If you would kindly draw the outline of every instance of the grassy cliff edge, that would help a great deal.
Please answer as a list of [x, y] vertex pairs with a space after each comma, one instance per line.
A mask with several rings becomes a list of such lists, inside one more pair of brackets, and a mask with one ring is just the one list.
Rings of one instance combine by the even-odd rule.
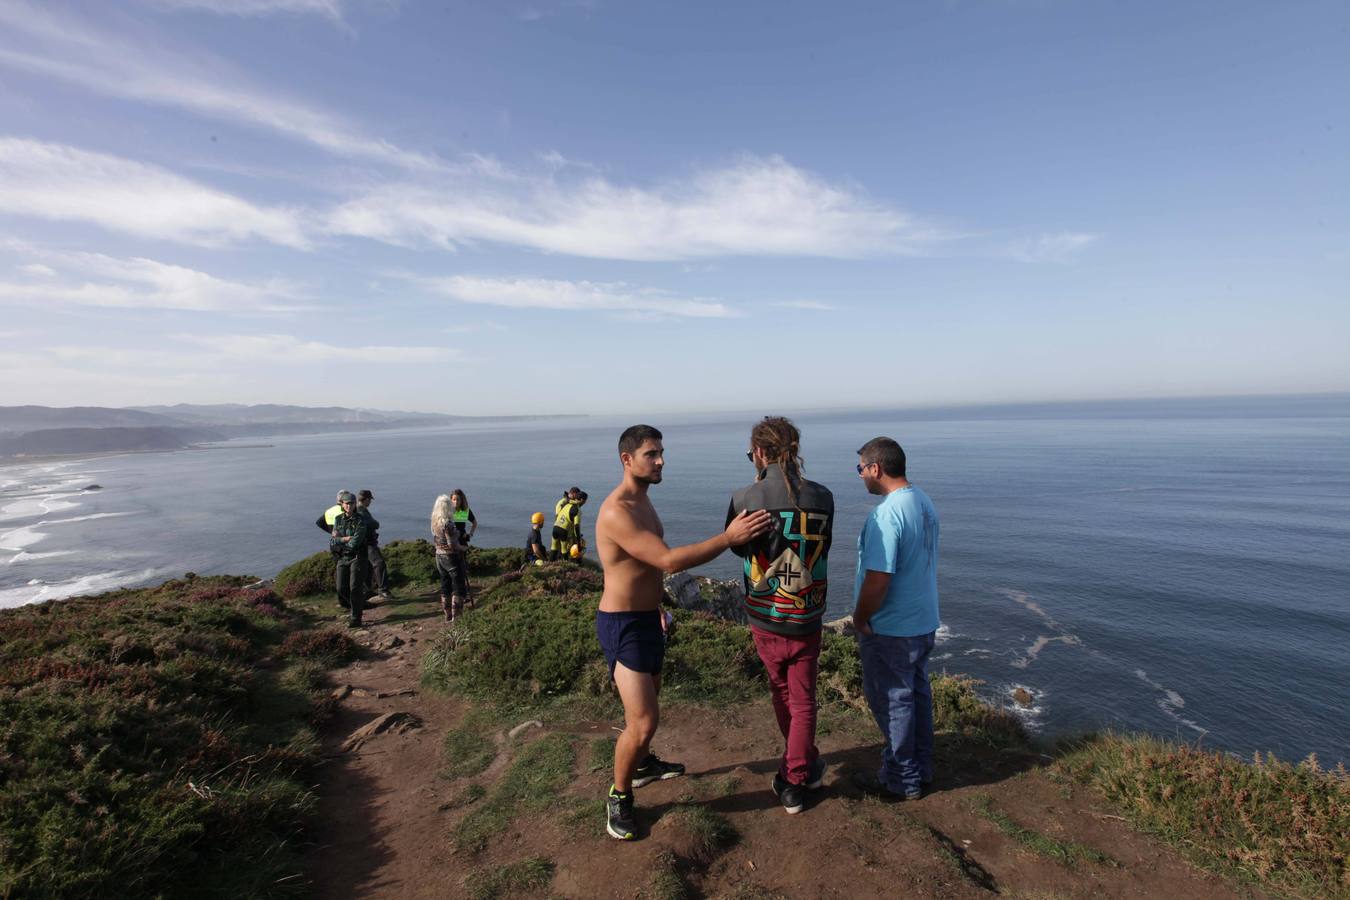
[[[281, 896], [307, 893], [300, 860], [315, 799], [309, 787], [319, 760], [317, 734], [330, 708], [328, 672], [354, 657], [359, 648], [329, 622], [331, 563], [322, 552], [289, 566], [268, 589], [235, 577], [185, 577], [156, 587], [41, 604], [0, 613], [0, 896], [79, 896], [116, 890], [122, 896]], [[1280, 895], [1350, 897], [1350, 782], [1343, 767], [1324, 772], [1313, 759], [1294, 766], [1268, 757], [1250, 761], [1145, 737], [1108, 734], [1083, 738], [1055, 748], [1033, 747], [1013, 717], [980, 701], [973, 681], [945, 674], [934, 676], [936, 720], [950, 747], [1035, 755], [1054, 750], [1044, 771], [1067, 785], [1087, 785], [1137, 827], [1181, 849], [1195, 862]], [[440, 632], [423, 659], [423, 684], [466, 696], [489, 718], [528, 713], [554, 720], [616, 709], [592, 626], [602, 580], [594, 566], [565, 564], [518, 571], [520, 550], [474, 550], [470, 568], [490, 583], [474, 613]], [[702, 614], [681, 612], [666, 671], [665, 702], [711, 709], [762, 700], [766, 688], [747, 628]], [[821, 721], [825, 727], [868, 729], [854, 642], [829, 633], [821, 656]], [[434, 593], [433, 553], [424, 540], [385, 547], [397, 593]], [[447, 747], [479, 739], [468, 726], [446, 735]]]

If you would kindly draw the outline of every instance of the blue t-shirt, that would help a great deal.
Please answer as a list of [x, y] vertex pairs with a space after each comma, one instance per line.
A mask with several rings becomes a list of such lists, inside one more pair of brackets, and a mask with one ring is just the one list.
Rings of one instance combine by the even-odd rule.
[[921, 489], [911, 486], [891, 492], [867, 517], [858, 540], [858, 562], [854, 595], [856, 603], [867, 570], [892, 574], [885, 599], [869, 623], [875, 634], [910, 637], [935, 632], [940, 625], [937, 584], [939, 522], [937, 513], [929, 497]]

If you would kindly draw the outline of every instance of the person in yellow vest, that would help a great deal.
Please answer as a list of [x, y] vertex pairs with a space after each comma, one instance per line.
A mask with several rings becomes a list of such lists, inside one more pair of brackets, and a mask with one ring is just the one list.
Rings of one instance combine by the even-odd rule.
[[572, 532], [570, 536], [572, 554], [572, 558], [578, 558], [585, 554], [586, 544], [582, 531], [582, 522], [581, 509], [589, 499], [586, 491], [579, 491], [577, 500]]
[[567, 490], [555, 505], [555, 519], [552, 529], [552, 539], [549, 551], [549, 560], [554, 561], [569, 556], [571, 546], [577, 542], [573, 539], [579, 532], [579, 500], [581, 492], [578, 487], [574, 486]]
[[329, 508], [316, 519], [315, 524], [316, 526], [331, 536], [333, 527], [337, 516], [342, 513], [342, 507], [340, 501], [342, 495], [348, 491], [339, 491], [337, 495], [339, 501]]
[[467, 561], [467, 546], [477, 527], [477, 521], [463, 490], [456, 488], [450, 494], [453, 512], [452, 516], [453, 526], [465, 551], [455, 556], [459, 579], [465, 595], [465, 602], [468, 608], [474, 607], [474, 602], [468, 576]]

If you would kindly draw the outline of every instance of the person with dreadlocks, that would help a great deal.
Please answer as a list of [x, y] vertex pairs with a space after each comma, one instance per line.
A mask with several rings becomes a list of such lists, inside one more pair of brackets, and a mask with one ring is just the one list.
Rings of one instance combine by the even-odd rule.
[[732, 494], [727, 523], [745, 511], [769, 510], [775, 527], [732, 551], [744, 558], [745, 607], [757, 650], [767, 672], [774, 711], [786, 746], [771, 786], [788, 814], [796, 814], [804, 808], [806, 791], [821, 787], [826, 766], [815, 744], [816, 718], [816, 687], [827, 586], [827, 560], [832, 538], [834, 499], [827, 487], [803, 477], [799, 430], [788, 418], [767, 416], [752, 428], [747, 457], [756, 469], [756, 481]]

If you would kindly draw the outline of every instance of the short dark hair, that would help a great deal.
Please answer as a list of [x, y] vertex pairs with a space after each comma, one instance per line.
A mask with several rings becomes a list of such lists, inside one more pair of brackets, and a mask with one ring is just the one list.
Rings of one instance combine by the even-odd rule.
[[632, 454], [648, 440], [654, 440], [658, 441], [662, 439], [662, 433], [652, 426], [640, 424], [628, 427], [620, 436], [618, 444], [618, 450], [620, 454], [627, 453]]
[[906, 456], [898, 442], [888, 437], [881, 436], [874, 438], [863, 445], [857, 452], [864, 464], [877, 463], [883, 473], [889, 477], [906, 477]]
[[368, 489], [363, 489], [357, 492], [357, 500], [373, 500], [373, 493]]

